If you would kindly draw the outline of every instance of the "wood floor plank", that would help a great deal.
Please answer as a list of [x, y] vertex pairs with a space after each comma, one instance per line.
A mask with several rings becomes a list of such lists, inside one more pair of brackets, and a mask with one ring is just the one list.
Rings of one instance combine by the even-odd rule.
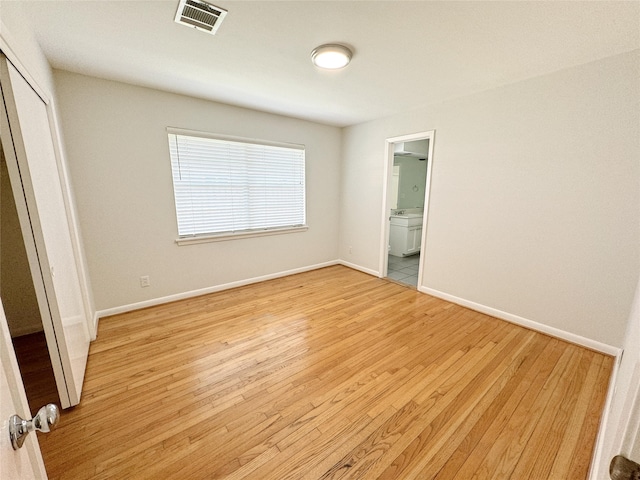
[[[547, 344], [539, 338], [531, 338], [522, 348], [500, 358], [500, 365], [497, 370], [489, 369], [482, 374], [493, 376], [493, 383], [484, 381], [479, 376], [467, 385], [457, 400], [441, 413], [433, 422], [429, 423], [426, 427], [384, 471], [378, 478], [382, 479], [403, 478], [434, 478], [444, 464], [463, 441], [470, 437], [470, 432], [488, 408], [504, 390], [510, 391], [509, 386], [517, 383], [518, 374], [524, 375], [533, 363], [540, 355]], [[522, 361], [514, 361], [520, 357]]]
[[[481, 466], [475, 473], [474, 478], [483, 478], [486, 474], [498, 478], [508, 478], [513, 467], [523, 452], [523, 445], [527, 443], [538, 419], [544, 410], [553, 392], [563, 375], [572, 375], [573, 370], [568, 369], [577, 365], [577, 371], [582, 372], [586, 364], [584, 352], [579, 352], [579, 355], [574, 355], [575, 363], [571, 364], [567, 368], [563, 368], [561, 361], [552, 369], [545, 371], [548, 375], [536, 377], [538, 381], [533, 383], [525, 397], [526, 401], [520, 404], [513, 414], [505, 428], [502, 440], [496, 443], [483, 462]], [[505, 442], [503, 438], [511, 438], [510, 442]], [[495, 453], [501, 449], [500, 455]], [[567, 351], [575, 350], [568, 347]]]
[[[533, 433], [529, 440], [534, 445], [541, 445], [536, 449], [529, 449], [520, 458], [512, 474], [513, 478], [548, 478], [562, 439], [559, 432], [566, 431], [571, 414], [568, 408], [573, 408], [577, 393], [583, 382], [572, 369], [567, 369], [559, 380], [546, 408], [536, 425]], [[590, 360], [585, 356], [585, 361]]]
[[[399, 455], [418, 439], [421, 444], [420, 462], [430, 462], [429, 448], [424, 448], [424, 440], [430, 440], [440, 433], [445, 423], [443, 417], [448, 419], [454, 415], [460, 404], [464, 404], [471, 397], [473, 402], [478, 400], [483, 396], [476, 391], [477, 387], [488, 388], [492, 384], [483, 382], [483, 377], [490, 374], [498, 378], [502, 372], [495, 364], [501, 364], [505, 370], [509, 364], [509, 355], [501, 355], [517, 343], [524, 347], [533, 336], [529, 334], [528, 339], [514, 331], [501, 345], [490, 346], [489, 354], [466, 371], [461, 369], [440, 385], [436, 392], [436, 397], [430, 396], [429, 400], [423, 403], [409, 426], [398, 432], [399, 436], [394, 442], [385, 441], [386, 445], [384, 449], [372, 448], [368, 445], [361, 445], [361, 452], [354, 452], [353, 458], [358, 458], [359, 465], [351, 458], [348, 463], [357, 468], [351, 468], [345, 478], [378, 478]], [[390, 430], [388, 428], [381, 437], [389, 437]], [[456, 377], [458, 372], [464, 372], [464, 376]], [[409, 478], [412, 476], [404, 472], [403, 477]], [[420, 464], [415, 462], [414, 467], [420, 469]], [[372, 451], [377, 453], [370, 459]], [[431, 403], [435, 398], [436, 404]], [[372, 439], [375, 445], [376, 439]]]
[[213, 478], [275, 480], [359, 479], [546, 478], [585, 478], [592, 451], [612, 366], [611, 358], [341, 266], [335, 266], [102, 319], [97, 340], [92, 342], [81, 404], [62, 414], [60, 427], [39, 439], [50, 479]]
[[[584, 416], [584, 421], [578, 437], [568, 470], [574, 472], [578, 476], [587, 476], [589, 472], [590, 460], [589, 452], [595, 448], [595, 439], [597, 434], [602, 406], [605, 403], [608, 386], [613, 364], [613, 357], [601, 357], [597, 355], [602, 361], [598, 377], [594, 384], [587, 387], [592, 387], [592, 394], [587, 411]], [[582, 445], [591, 445], [591, 449], [585, 448]]]
[[577, 398], [561, 443], [549, 475], [552, 478], [569, 471], [574, 451], [578, 444], [579, 437], [581, 426], [585, 421], [590, 399], [592, 394], [591, 386], [593, 385], [599, 373], [602, 358], [590, 359], [587, 373], [581, 389]]

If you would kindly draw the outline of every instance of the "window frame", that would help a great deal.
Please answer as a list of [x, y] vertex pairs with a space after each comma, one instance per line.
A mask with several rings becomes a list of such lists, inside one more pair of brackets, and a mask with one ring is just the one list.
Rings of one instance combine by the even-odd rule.
[[[306, 145], [226, 135], [185, 129], [167, 126], [166, 130], [172, 186], [174, 211], [178, 238], [174, 241], [179, 245], [187, 245], [222, 241], [241, 238], [247, 238], [303, 232], [308, 230], [306, 204]], [[278, 227], [270, 227], [231, 231], [203, 233], [196, 234], [180, 235], [178, 225], [178, 206], [176, 202], [176, 188], [174, 180], [174, 170], [170, 135], [188, 136], [232, 142], [301, 150], [303, 154], [302, 160], [303, 178], [303, 195], [302, 204], [304, 219], [304, 224]]]

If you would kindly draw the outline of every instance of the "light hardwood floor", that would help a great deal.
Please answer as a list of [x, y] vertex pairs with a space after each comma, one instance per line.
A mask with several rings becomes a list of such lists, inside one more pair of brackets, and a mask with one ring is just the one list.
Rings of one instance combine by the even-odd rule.
[[340, 266], [336, 266], [100, 320], [99, 337], [91, 347], [81, 405], [63, 413], [59, 429], [39, 438], [50, 479], [100, 479], [107, 478], [307, 480], [322, 479], [584, 479], [587, 473], [612, 365], [612, 358], [416, 292], [415, 290]]

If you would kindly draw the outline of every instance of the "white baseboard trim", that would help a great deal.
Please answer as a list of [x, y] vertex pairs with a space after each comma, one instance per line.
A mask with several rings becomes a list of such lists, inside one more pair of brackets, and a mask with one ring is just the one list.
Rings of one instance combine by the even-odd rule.
[[91, 340], [92, 341], [93, 341], [97, 338], [98, 326], [100, 317], [98, 311], [94, 311], [93, 318], [93, 334]]
[[[233, 282], [167, 296], [107, 309], [95, 311], [94, 318], [95, 332], [98, 332], [98, 323], [101, 318], [185, 299], [216, 292], [305, 272], [339, 264], [376, 277], [380, 276], [378, 271], [364, 267], [342, 260], [335, 260], [313, 265]], [[599, 352], [617, 357], [621, 354], [622, 349], [543, 324], [512, 314], [427, 287], [419, 286], [418, 291], [471, 309], [560, 339], [595, 350]]]
[[433, 289], [427, 287], [419, 286], [419, 291], [491, 316], [534, 330], [599, 352], [617, 357], [620, 355], [621, 349], [613, 346], [543, 324], [490, 307], [467, 300]]
[[339, 260], [337, 263], [352, 269], [360, 271], [364, 273], [378, 277], [380, 277], [380, 275], [378, 271], [367, 268], [348, 262], [344, 260]]
[[338, 260], [327, 262], [261, 276], [214, 286], [166, 296], [135, 303], [107, 309], [95, 311], [95, 324], [97, 333], [98, 322], [101, 318], [128, 312], [185, 299], [256, 283], [314, 270], [339, 264]]

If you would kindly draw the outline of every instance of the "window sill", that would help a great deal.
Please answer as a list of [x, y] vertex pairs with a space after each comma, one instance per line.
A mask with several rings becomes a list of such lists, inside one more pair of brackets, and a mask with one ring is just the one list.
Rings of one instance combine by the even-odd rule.
[[183, 237], [179, 238], [175, 241], [179, 246], [204, 243], [224, 241], [238, 239], [293, 233], [308, 231], [308, 225], [303, 226], [272, 229], [257, 231], [248, 231], [244, 232], [228, 233], [209, 235], [201, 235], [189, 237]]

